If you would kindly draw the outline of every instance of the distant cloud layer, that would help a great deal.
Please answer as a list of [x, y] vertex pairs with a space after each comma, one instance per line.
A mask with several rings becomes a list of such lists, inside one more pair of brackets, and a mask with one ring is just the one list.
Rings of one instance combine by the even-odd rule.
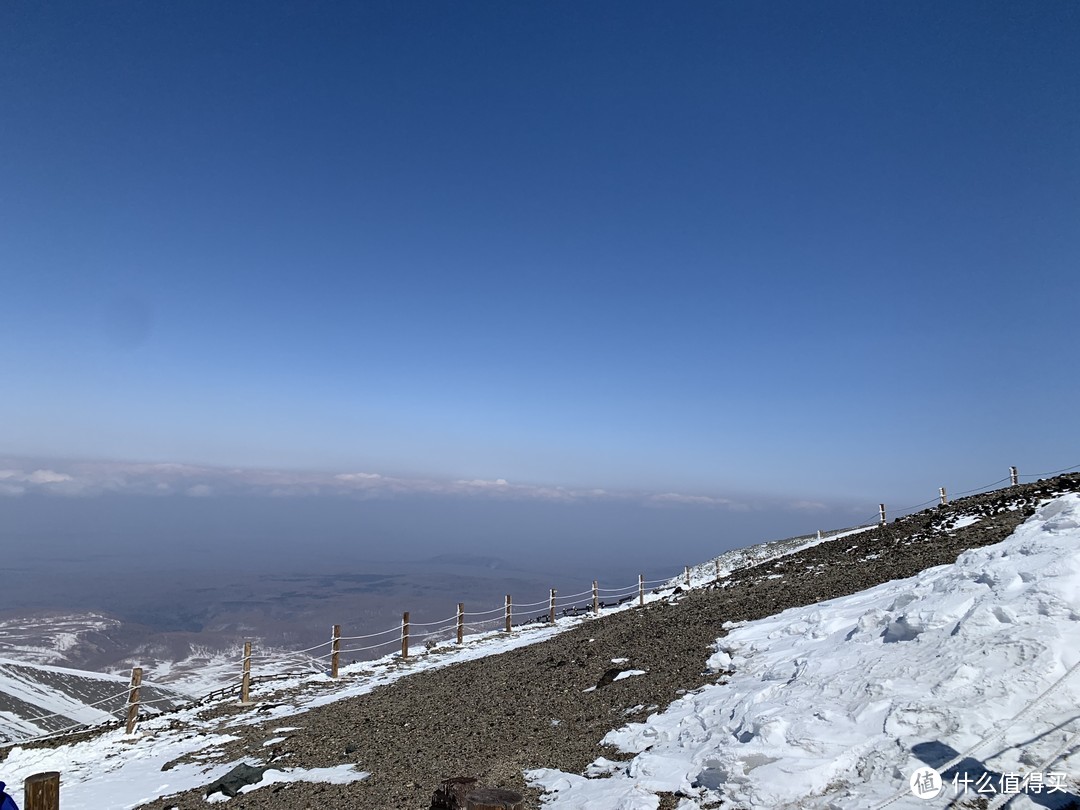
[[568, 503], [591, 501], [634, 502], [653, 508], [715, 508], [736, 511], [773, 508], [802, 511], [816, 511], [826, 508], [824, 504], [800, 500], [784, 501], [778, 500], [748, 501], [700, 494], [623, 492], [511, 483], [505, 479], [442, 480], [425, 478], [401, 478], [370, 472], [335, 473], [214, 467], [172, 463], [82, 462], [49, 462], [46, 467], [23, 460], [0, 459], [0, 496], [17, 497], [31, 493], [73, 497], [97, 496], [106, 493], [203, 498], [219, 496], [261, 496], [278, 498], [322, 496], [368, 499], [420, 495]]

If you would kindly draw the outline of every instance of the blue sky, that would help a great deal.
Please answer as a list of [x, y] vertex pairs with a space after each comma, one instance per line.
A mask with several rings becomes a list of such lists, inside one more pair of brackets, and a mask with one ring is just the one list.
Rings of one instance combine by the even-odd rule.
[[1080, 463], [1068, 409], [1079, 401], [1074, 345], [1080, 227], [1080, 9], [1073, 2], [347, 3], [57, 3], [0, 5], [0, 454], [37, 459], [91, 459], [367, 473], [427, 480], [507, 479], [511, 484], [852, 504], [931, 499], [941, 483], [964, 490], [1005, 476], [1009, 463], [1035, 473]]

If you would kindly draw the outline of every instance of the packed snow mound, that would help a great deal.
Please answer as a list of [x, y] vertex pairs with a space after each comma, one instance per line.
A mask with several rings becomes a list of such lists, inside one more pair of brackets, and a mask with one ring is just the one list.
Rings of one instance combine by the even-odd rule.
[[[628, 762], [596, 761], [588, 773], [609, 778], [590, 778], [544, 769], [528, 773], [533, 783], [547, 789], [544, 810], [591, 807], [655, 810], [660, 804], [655, 792], [682, 793], [681, 810], [711, 807], [867, 809], [896, 798], [890, 808], [943, 806], [956, 795], [951, 776], [1023, 774], [1041, 769], [1076, 775], [1080, 759], [1078, 704], [1080, 696], [1080, 495], [1070, 494], [1044, 505], [1005, 542], [963, 553], [954, 564], [928, 569], [917, 576], [731, 628], [707, 664], [730, 679], [677, 700], [663, 713], [611, 732], [602, 741], [635, 756]], [[936, 805], [909, 792], [909, 775], [928, 766], [944, 773], [945, 785]], [[1018, 795], [1009, 807], [1057, 806], [1044, 787], [1043, 795]], [[1058, 799], [1078, 790], [1068, 781]]]

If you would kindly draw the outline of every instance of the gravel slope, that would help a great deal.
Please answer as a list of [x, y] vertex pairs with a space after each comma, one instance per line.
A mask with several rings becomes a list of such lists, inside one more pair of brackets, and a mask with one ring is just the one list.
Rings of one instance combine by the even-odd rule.
[[[290, 783], [263, 788], [230, 800], [232, 808], [352, 808], [379, 810], [425, 810], [442, 778], [466, 775], [528, 794], [527, 807], [539, 807], [536, 792], [526, 790], [522, 770], [545, 766], [579, 773], [599, 755], [619, 758], [598, 745], [604, 734], [628, 720], [642, 720], [656, 707], [664, 707], [684, 691], [697, 688], [717, 678], [702, 669], [725, 620], [755, 620], [794, 607], [853, 593], [892, 579], [908, 577], [928, 567], [953, 562], [964, 549], [1000, 542], [1031, 514], [1040, 500], [1068, 491], [1080, 491], [1080, 476], [1076, 474], [963, 499], [856, 535], [829, 542], [730, 576], [718, 586], [681, 593], [671, 600], [593, 620], [550, 640], [492, 657], [420, 673], [363, 696], [322, 707], [289, 719], [288, 724], [304, 727], [270, 750], [262, 745], [273, 726], [231, 732], [247, 736], [224, 747], [225, 756], [262, 764], [276, 756], [281, 766], [324, 767], [349, 762], [372, 774], [367, 780], [349, 785]], [[646, 675], [627, 678], [587, 692], [611, 666], [612, 658], [629, 658], [622, 667], [646, 670]], [[202, 791], [192, 791], [144, 806], [188, 810], [207, 807]], [[951, 529], [959, 514], [981, 514], [980, 522], [958, 529]], [[675, 797], [664, 797], [660, 808], [674, 808]]]

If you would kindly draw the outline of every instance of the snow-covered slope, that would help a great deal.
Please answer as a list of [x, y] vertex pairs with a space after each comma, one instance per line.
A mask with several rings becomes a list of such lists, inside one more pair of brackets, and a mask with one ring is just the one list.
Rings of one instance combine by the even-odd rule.
[[79, 666], [87, 656], [88, 651], [95, 651], [108, 632], [121, 625], [118, 620], [94, 613], [68, 615], [20, 616], [16, 619], [0, 619], [0, 654], [7, 658], [24, 663], [59, 666]]
[[[683, 795], [679, 810], [706, 808], [805, 808], [944, 807], [968, 779], [968, 791], [1002, 803], [1008, 796], [988, 793], [990, 785], [1001, 791], [1017, 786], [1010, 807], [1065, 806], [1076, 797], [1080, 756], [1080, 497], [1073, 493], [1043, 506], [1005, 542], [966, 552], [954, 564], [928, 569], [917, 576], [732, 628], [707, 665], [728, 674], [727, 682], [684, 696], [665, 711], [610, 733], [604, 741], [633, 756], [626, 762], [596, 761], [587, 777], [547, 770], [532, 771], [529, 778], [548, 791], [545, 810], [587, 807], [656, 810], [659, 790]], [[940, 794], [930, 801], [914, 796], [908, 778], [929, 768], [944, 778]], [[1034, 784], [1021, 790], [1019, 780], [1030, 773]]]
[[[53, 732], [79, 725], [95, 725], [119, 719], [127, 709], [129, 678], [65, 668], [29, 664], [0, 658], [0, 742], [22, 739]], [[146, 712], [157, 712], [187, 704], [188, 698], [178, 692], [144, 682], [140, 695]]]
[[[760, 566], [825, 542], [829, 542], [872, 529], [872, 525], [849, 529], [832, 531], [781, 540], [777, 540], [725, 552], [707, 562], [689, 567], [690, 587], [699, 587], [728, 576], [732, 573]], [[685, 574], [666, 581], [671, 586], [680, 587], [685, 585]]]

